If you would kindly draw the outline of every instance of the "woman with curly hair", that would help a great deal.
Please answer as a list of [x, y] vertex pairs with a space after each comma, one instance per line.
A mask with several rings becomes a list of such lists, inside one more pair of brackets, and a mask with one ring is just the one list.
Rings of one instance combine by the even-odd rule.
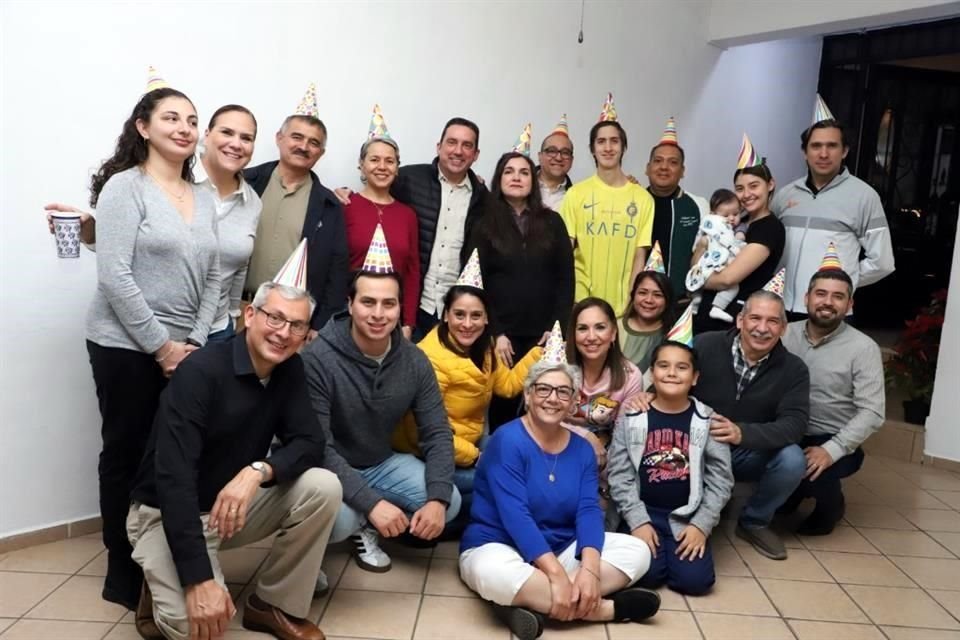
[[206, 341], [219, 303], [220, 285], [215, 202], [209, 190], [194, 184], [192, 169], [198, 137], [198, 119], [193, 103], [182, 93], [167, 87], [145, 93], [124, 124], [114, 153], [92, 178], [90, 205], [97, 208], [97, 287], [87, 318], [87, 344], [101, 413], [103, 446], [99, 461], [100, 504], [108, 565], [102, 597], [135, 610], [140, 594], [143, 573], [132, 559], [125, 528], [132, 484], [145, 448], [160, 393], [180, 362]]

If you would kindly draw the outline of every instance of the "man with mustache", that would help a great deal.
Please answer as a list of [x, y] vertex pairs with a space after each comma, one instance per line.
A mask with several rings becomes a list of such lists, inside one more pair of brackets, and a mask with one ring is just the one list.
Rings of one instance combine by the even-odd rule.
[[309, 93], [295, 114], [286, 118], [276, 136], [280, 159], [246, 169], [243, 175], [263, 201], [263, 206], [247, 276], [245, 295], [247, 301], [260, 282], [271, 280], [303, 238], [307, 240], [307, 280], [310, 292], [317, 302], [307, 340], [312, 340], [334, 312], [343, 308], [348, 278], [348, 252], [342, 208], [334, 194], [323, 185], [312, 169], [325, 152], [327, 133], [324, 123], [319, 119], [314, 94]]
[[787, 553], [782, 540], [769, 526], [776, 511], [793, 493], [807, 471], [807, 462], [803, 451], [798, 445], [806, 431], [809, 417], [810, 379], [807, 367], [800, 358], [787, 351], [780, 341], [786, 327], [786, 316], [782, 297], [763, 288], [750, 295], [736, 320], [736, 330], [703, 333], [695, 338], [695, 347], [701, 360], [701, 375], [693, 391], [694, 396], [714, 409], [710, 432], [716, 440], [730, 444], [735, 479], [755, 482], [755, 489], [738, 518], [736, 534], [751, 543], [760, 554], [775, 560], [786, 559]]
[[834, 268], [817, 271], [811, 279], [804, 299], [808, 316], [806, 320], [790, 323], [783, 341], [789, 351], [803, 359], [811, 373], [810, 423], [801, 443], [807, 462], [805, 478], [781, 511], [793, 511], [804, 498], [814, 498], [817, 506], [797, 530], [801, 535], [828, 535], [844, 515], [845, 502], [840, 481], [860, 470], [864, 456], [861, 444], [883, 424], [885, 413], [885, 394], [881, 353], [877, 342], [843, 321], [853, 306], [853, 281], [845, 271]]

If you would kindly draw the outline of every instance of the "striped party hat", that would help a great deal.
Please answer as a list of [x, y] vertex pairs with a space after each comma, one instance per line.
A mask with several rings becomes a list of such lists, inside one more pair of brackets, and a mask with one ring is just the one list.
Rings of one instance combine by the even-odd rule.
[[282, 267], [273, 280], [274, 283], [290, 286], [302, 290], [306, 290], [307, 286], [306, 280], [307, 262], [307, 241], [304, 237]]
[[612, 93], [608, 93], [602, 107], [601, 113], [598, 121], [601, 122], [617, 121], [617, 112], [614, 103]]
[[763, 164], [763, 160], [756, 151], [746, 133], [743, 134], [742, 142], [737, 161], [737, 169], [742, 169], [750, 167], [759, 166]]
[[474, 249], [468, 261], [464, 267], [455, 284], [456, 285], [472, 287], [483, 290], [483, 283], [479, 259], [478, 250]]
[[542, 360], [550, 364], [567, 363], [566, 357], [565, 345], [560, 327], [559, 321], [555, 321], [553, 327], [545, 345]]
[[532, 131], [531, 124], [529, 123], [525, 125], [525, 126], [512, 149], [513, 152], [517, 152], [529, 157], [531, 148]]
[[154, 66], [150, 65], [149, 64], [147, 74], [147, 84], [145, 93], [148, 93], [154, 90], [169, 87], [169, 85], [163, 77], [162, 77]]
[[692, 348], [693, 346], [693, 333], [692, 306], [688, 305], [683, 313], [666, 335], [665, 340], [680, 343]]
[[817, 92], [815, 100], [815, 104], [812, 124], [816, 124], [822, 121], [835, 119], [822, 97]]
[[293, 115], [311, 116], [309, 117], [319, 118], [319, 111], [317, 101], [316, 87], [314, 83], [310, 83], [303, 97], [297, 107]]
[[549, 132], [548, 137], [551, 135], [560, 134], [569, 137], [569, 133], [566, 114], [564, 113], [561, 117], [556, 126]]
[[658, 241], [655, 241], [654, 245], [649, 256], [644, 268], [644, 271], [652, 271], [665, 274], [666, 272], [661, 249]]
[[383, 274], [395, 272], [381, 224], [379, 222], [376, 227], [363, 264], [360, 271]]
[[763, 290], [771, 292], [783, 298], [785, 285], [785, 268], [780, 268], [779, 270], [769, 282], [764, 285]]
[[842, 270], [843, 268], [838, 255], [837, 249], [833, 241], [829, 242], [829, 243], [826, 251], [818, 269], [818, 271], [831, 270]]
[[393, 140], [388, 130], [380, 108], [379, 104], [375, 104], [373, 110], [370, 121], [368, 135], [368, 139], [378, 139]]
[[667, 144], [678, 145], [679, 144], [675, 119], [671, 116], [668, 120], [664, 128], [663, 134], [658, 144], [659, 145]]

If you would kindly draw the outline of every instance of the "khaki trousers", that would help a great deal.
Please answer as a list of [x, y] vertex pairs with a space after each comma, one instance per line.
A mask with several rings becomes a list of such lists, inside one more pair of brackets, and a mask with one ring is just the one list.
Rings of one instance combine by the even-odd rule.
[[[219, 551], [244, 546], [279, 532], [257, 580], [256, 593], [264, 601], [293, 616], [303, 618], [308, 615], [327, 543], [342, 500], [342, 487], [334, 474], [324, 469], [311, 468], [291, 483], [258, 490], [251, 504], [244, 528], [227, 541], [222, 541], [217, 531], [207, 530], [209, 514], [201, 515], [209, 558], [217, 583], [226, 586], [217, 555]], [[153, 599], [153, 616], [160, 630], [169, 640], [188, 640], [189, 629], [184, 592], [164, 533], [160, 510], [134, 502], [128, 514], [127, 531], [133, 550], [133, 558], [143, 569], [145, 580]]]

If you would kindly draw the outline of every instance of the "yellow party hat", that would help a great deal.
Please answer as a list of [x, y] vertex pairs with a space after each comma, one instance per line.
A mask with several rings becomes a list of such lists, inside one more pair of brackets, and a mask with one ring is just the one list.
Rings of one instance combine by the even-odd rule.
[[601, 113], [598, 121], [600, 122], [617, 121], [617, 112], [614, 103], [612, 93], [608, 93], [602, 107]]

